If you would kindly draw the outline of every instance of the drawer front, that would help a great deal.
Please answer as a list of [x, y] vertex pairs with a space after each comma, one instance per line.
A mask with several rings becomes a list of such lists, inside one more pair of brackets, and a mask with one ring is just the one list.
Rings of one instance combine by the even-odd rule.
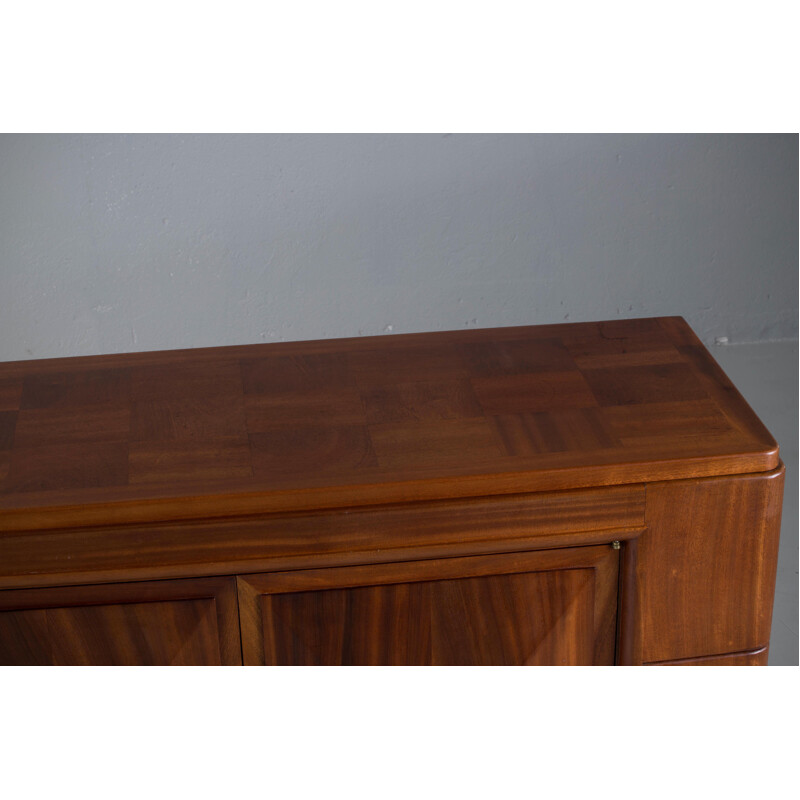
[[243, 576], [238, 579], [244, 661], [248, 664], [293, 665], [581, 665], [614, 663], [618, 572], [618, 552], [608, 545], [537, 552], [358, 567]]
[[0, 592], [0, 665], [216, 665], [241, 663], [234, 578], [142, 583]]
[[649, 663], [700, 658], [710, 654], [743, 653], [764, 647], [769, 642], [779, 541], [784, 475], [783, 467], [771, 473], [656, 484], [647, 487], [647, 530], [641, 537], [639, 551], [639, 584], [642, 636], [640, 662]]

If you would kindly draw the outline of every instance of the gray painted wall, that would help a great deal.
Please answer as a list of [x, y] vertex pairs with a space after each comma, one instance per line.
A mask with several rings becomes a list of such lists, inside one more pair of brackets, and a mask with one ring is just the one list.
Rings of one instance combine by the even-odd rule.
[[725, 336], [732, 342], [796, 338], [798, 321], [798, 138], [790, 135], [18, 135], [0, 135], [0, 360], [403, 332], [681, 314], [708, 343]]

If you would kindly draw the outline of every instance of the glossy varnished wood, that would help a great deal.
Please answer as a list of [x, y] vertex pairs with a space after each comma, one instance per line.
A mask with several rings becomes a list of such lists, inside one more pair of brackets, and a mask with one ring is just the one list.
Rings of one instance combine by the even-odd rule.
[[242, 663], [234, 578], [172, 581], [0, 592], [0, 665], [234, 665]]
[[694, 658], [764, 648], [769, 642], [779, 539], [784, 473], [782, 465], [778, 470], [763, 474], [652, 484], [647, 487], [647, 530], [639, 541], [638, 556], [641, 651], [637, 660], [647, 662]]
[[10, 663], [240, 663], [242, 644], [246, 663], [581, 663], [766, 664], [776, 565], [783, 474], [774, 440], [681, 318], [662, 318], [20, 362], [0, 365], [0, 651]]
[[[617, 630], [617, 645], [616, 664], [625, 666], [636, 665], [639, 661], [641, 653], [641, 628], [639, 588], [639, 563], [638, 559], [639, 535], [621, 540], [621, 557], [619, 573]], [[647, 534], [644, 529], [640, 534]]]
[[385, 506], [290, 515], [269, 515], [244, 519], [159, 525], [106, 527], [8, 533], [0, 536], [0, 588], [221, 574], [320, 567], [523, 550], [594, 544], [614, 539], [625, 540], [642, 532], [645, 514], [645, 490], [641, 485], [606, 488]]
[[8, 363], [0, 366], [0, 532], [186, 520], [576, 488], [770, 470], [778, 464], [777, 445], [680, 317], [380, 337]]
[[768, 662], [768, 646], [747, 652], [725, 654], [705, 657], [652, 663], [645, 666], [766, 666]]
[[618, 552], [609, 545], [530, 553], [246, 576], [238, 578], [244, 660], [246, 664], [320, 665], [457, 665], [614, 664]]

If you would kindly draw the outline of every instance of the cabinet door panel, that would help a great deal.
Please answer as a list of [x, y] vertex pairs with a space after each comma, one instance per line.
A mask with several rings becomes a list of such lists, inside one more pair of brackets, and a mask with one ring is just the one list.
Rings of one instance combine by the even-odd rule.
[[244, 663], [333, 665], [338, 664], [386, 665], [611, 664], [614, 660], [618, 557], [608, 545], [541, 552], [384, 565], [246, 576], [239, 579]]
[[234, 578], [155, 582], [0, 592], [0, 664], [34, 665], [212, 665], [241, 663]]

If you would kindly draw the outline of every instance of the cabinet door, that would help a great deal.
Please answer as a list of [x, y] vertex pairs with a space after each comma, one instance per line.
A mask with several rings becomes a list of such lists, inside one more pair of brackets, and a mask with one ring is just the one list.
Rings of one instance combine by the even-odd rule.
[[614, 664], [619, 551], [606, 545], [545, 551], [243, 576], [238, 578], [244, 663], [249, 664], [294, 665], [577, 665]]
[[0, 665], [202, 665], [241, 664], [241, 655], [234, 578], [229, 578], [200, 579], [40, 589], [0, 592]]

